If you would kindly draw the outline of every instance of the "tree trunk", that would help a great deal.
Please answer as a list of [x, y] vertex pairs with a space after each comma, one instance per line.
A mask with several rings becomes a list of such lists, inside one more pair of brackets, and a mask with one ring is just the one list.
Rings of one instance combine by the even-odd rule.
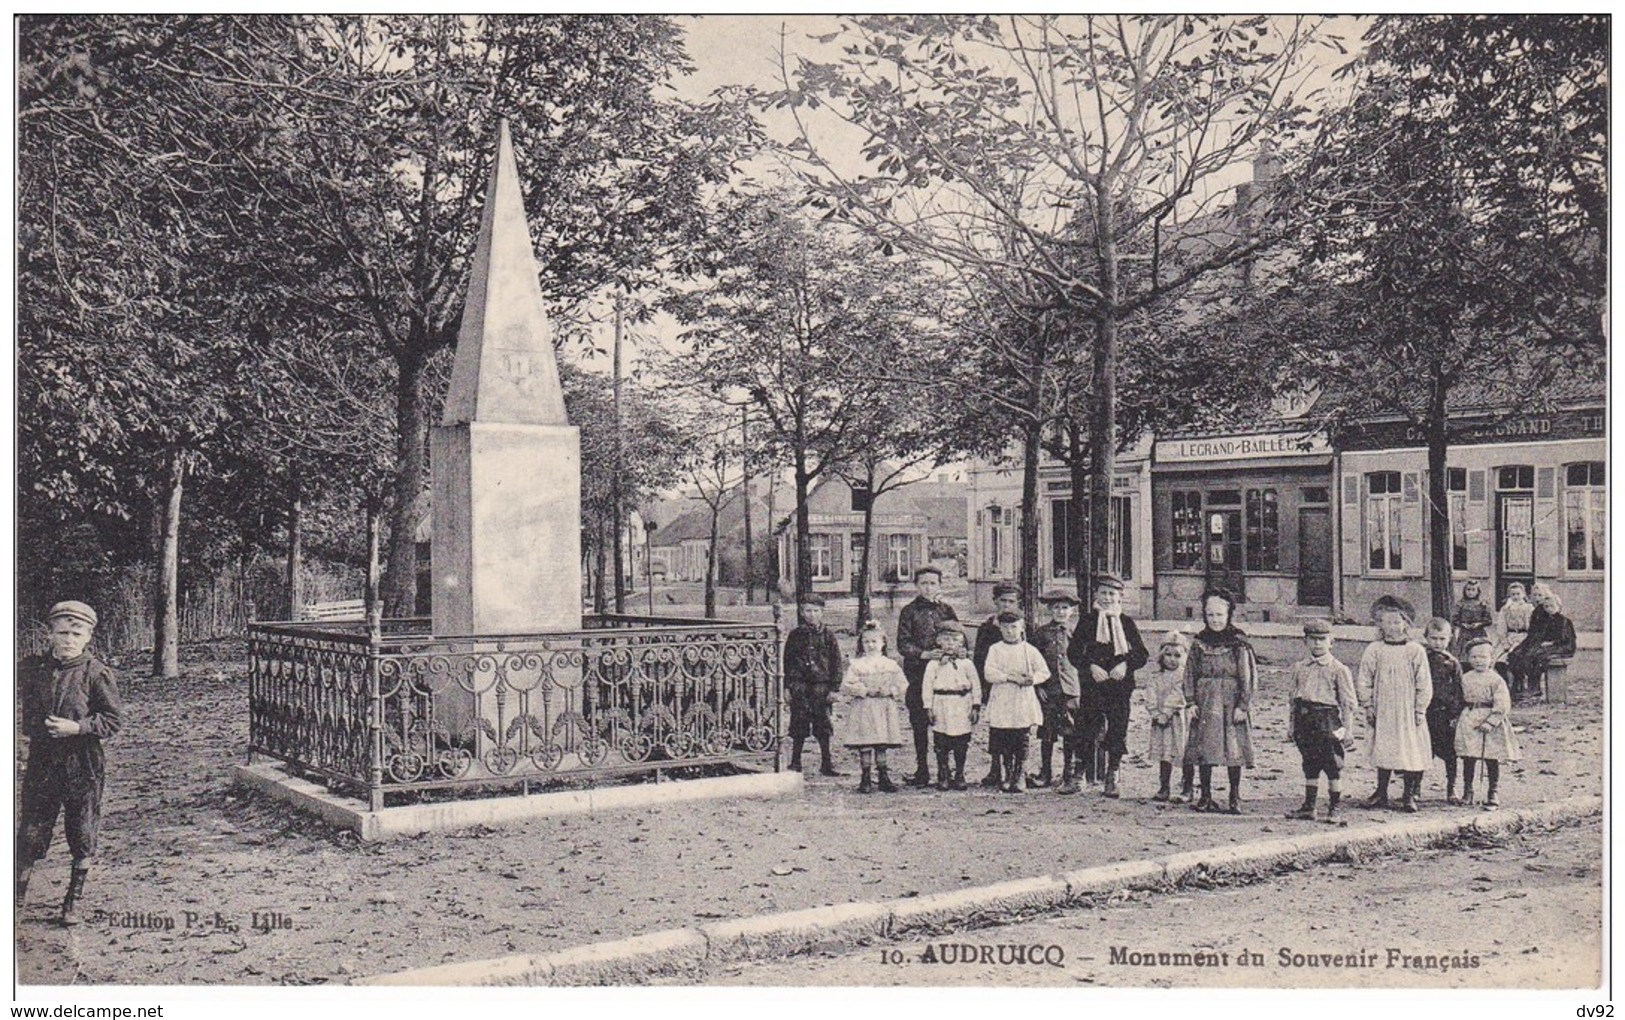
[[1103, 174], [1097, 188], [1096, 209], [1098, 248], [1100, 258], [1098, 284], [1102, 296], [1097, 314], [1093, 357], [1091, 391], [1094, 401], [1088, 445], [1091, 458], [1089, 529], [1090, 564], [1093, 573], [1106, 572], [1109, 564], [1110, 491], [1115, 464], [1116, 402], [1115, 377], [1118, 341], [1118, 266], [1112, 196]]
[[1448, 446], [1447, 384], [1435, 373], [1430, 394], [1427, 429], [1428, 470], [1427, 475], [1427, 514], [1429, 542], [1429, 567], [1432, 615], [1451, 620], [1453, 604], [1452, 545], [1449, 515], [1447, 462]]
[[864, 542], [858, 572], [855, 578], [858, 598], [857, 618], [855, 628], [855, 634], [861, 632], [862, 626], [872, 616], [871, 571], [874, 526], [873, 521], [874, 491], [874, 474], [871, 470], [867, 478], [870, 496], [863, 513], [863, 528]]
[[603, 614], [607, 612], [608, 602], [606, 590], [606, 545], [603, 520], [599, 517], [595, 526], [595, 564], [594, 613]]
[[710, 539], [707, 554], [706, 577], [704, 591], [704, 613], [707, 619], [716, 618], [716, 600], [719, 529], [720, 510], [723, 493], [719, 491], [717, 501], [711, 508], [710, 525]]
[[427, 416], [421, 398], [424, 357], [414, 353], [399, 357], [396, 390], [397, 440], [397, 468], [390, 511], [388, 557], [383, 583], [384, 615], [395, 618], [416, 616], [417, 570], [415, 536], [417, 522], [415, 516], [423, 486], [427, 458], [425, 445]]
[[292, 502], [289, 510], [288, 521], [286, 576], [286, 588], [288, 607], [286, 619], [297, 620], [305, 604], [305, 595], [303, 581], [302, 544], [302, 501], [296, 497]]
[[751, 485], [749, 440], [748, 431], [748, 406], [741, 408], [741, 421], [742, 487], [744, 533], [745, 577], [745, 605], [750, 605], [754, 603], [755, 575], [755, 561], [753, 545], [753, 532], [751, 506]]
[[365, 618], [369, 621], [382, 616], [380, 603], [381, 571], [380, 555], [381, 547], [381, 512], [377, 504], [369, 500], [366, 506], [364, 522], [367, 540], [367, 568], [364, 595]]
[[622, 480], [624, 473], [624, 450], [622, 434], [622, 411], [621, 407], [623, 322], [620, 296], [617, 292], [614, 311], [613, 370], [613, 411], [615, 427], [614, 446], [614, 469], [611, 486], [614, 572], [613, 584], [615, 612], [624, 615], [626, 591], [624, 533], [625, 514], [623, 504]]
[[[796, 573], [794, 589], [797, 603], [811, 590], [810, 522], [810, 509], [808, 503], [810, 480], [807, 465], [807, 454], [804, 415], [799, 411], [800, 400], [796, 416], [796, 444], [794, 452], [794, 465], [796, 500], [796, 523], [795, 527], [796, 545]], [[837, 552], [832, 548], [831, 556]]]
[[1023, 613], [1030, 621], [1034, 616], [1033, 608], [1036, 603], [1039, 572], [1039, 521], [1038, 506], [1041, 424], [1036, 418], [1025, 423], [1023, 431], [1023, 477], [1020, 525], [1020, 544], [1017, 579], [1022, 591]]
[[179, 616], [178, 611], [178, 548], [183, 486], [185, 469], [182, 453], [176, 451], [170, 454], [165, 496], [160, 516], [160, 546], [157, 582], [155, 586], [155, 607], [153, 676], [172, 680], [178, 677]]
[[1088, 508], [1090, 501], [1090, 458], [1081, 437], [1087, 427], [1086, 423], [1070, 420], [1067, 424], [1068, 442], [1068, 463], [1072, 497], [1069, 501], [1068, 516], [1069, 553], [1079, 599], [1085, 607], [1092, 603], [1092, 587], [1091, 550], [1088, 525]]

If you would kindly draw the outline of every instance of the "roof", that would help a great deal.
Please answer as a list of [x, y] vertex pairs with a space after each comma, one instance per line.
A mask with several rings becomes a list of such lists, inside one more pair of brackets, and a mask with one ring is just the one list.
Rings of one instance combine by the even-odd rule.
[[[1576, 406], [1604, 406], [1607, 398], [1606, 363], [1598, 362], [1594, 368], [1566, 365], [1559, 368], [1551, 381], [1536, 398], [1540, 404]], [[1447, 398], [1447, 410], [1453, 414], [1507, 410], [1530, 401], [1520, 385], [1505, 377], [1469, 379], [1453, 387]], [[1324, 417], [1341, 408], [1352, 418], [1383, 418], [1393, 414], [1393, 409], [1368, 403], [1357, 407], [1358, 396], [1344, 391], [1335, 392], [1328, 390], [1314, 408], [1314, 415]]]
[[967, 518], [968, 497], [964, 495], [954, 496], [931, 496], [915, 497], [911, 500], [928, 519], [927, 530], [929, 536], [945, 538], [967, 538]]

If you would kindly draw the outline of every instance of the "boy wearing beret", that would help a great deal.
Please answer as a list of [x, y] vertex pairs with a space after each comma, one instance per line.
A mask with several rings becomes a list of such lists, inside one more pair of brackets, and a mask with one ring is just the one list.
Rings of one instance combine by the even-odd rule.
[[835, 636], [823, 623], [825, 604], [821, 596], [809, 593], [800, 603], [800, 623], [788, 635], [784, 648], [783, 676], [790, 706], [790, 732], [792, 748], [789, 770], [802, 771], [802, 747], [809, 734], [816, 738], [820, 749], [820, 775], [838, 777], [831, 755], [832, 707], [843, 677], [843, 659]]
[[924, 678], [930, 662], [939, 658], [938, 641], [939, 628], [945, 623], [957, 624], [957, 615], [951, 606], [939, 598], [943, 573], [938, 568], [928, 565], [916, 570], [914, 577], [919, 595], [900, 610], [897, 627], [897, 649], [902, 658], [902, 667], [907, 683], [905, 702], [911, 727], [916, 759], [916, 771], [904, 782], [917, 787], [929, 786], [928, 743], [932, 726], [927, 701], [922, 694]]
[[1291, 678], [1293, 691], [1290, 709], [1288, 737], [1300, 751], [1305, 782], [1304, 803], [1286, 817], [1313, 821], [1320, 774], [1326, 775], [1328, 796], [1326, 822], [1336, 824], [1341, 793], [1340, 778], [1347, 746], [1352, 743], [1351, 728], [1358, 708], [1352, 675], [1347, 667], [1332, 655], [1331, 626], [1325, 619], [1309, 619], [1302, 629], [1309, 656], [1293, 664]]
[[[982, 680], [981, 687], [981, 698], [984, 705], [990, 696], [991, 688], [985, 672], [989, 651], [1003, 640], [999, 616], [1006, 613], [1020, 613], [1023, 592], [1021, 588], [1013, 583], [1000, 581], [993, 586], [994, 613], [979, 625], [976, 634], [972, 660]], [[1000, 756], [994, 755], [989, 772], [980, 782], [983, 787], [1001, 789], [1005, 786], [1008, 778], [1001, 776], [1002, 763]]]
[[78, 908], [96, 847], [106, 770], [102, 740], [113, 737], [121, 726], [121, 703], [114, 672], [87, 651], [98, 619], [94, 610], [82, 601], [64, 601], [53, 606], [48, 615], [50, 652], [24, 658], [18, 672], [23, 734], [29, 749], [23, 776], [16, 862], [15, 905], [22, 910], [33, 865], [47, 853], [59, 814], [63, 816], [73, 866], [60, 917], [63, 925], [79, 924]]
[[1124, 582], [1113, 574], [1103, 573], [1095, 578], [1095, 605], [1074, 630], [1068, 648], [1068, 658], [1078, 671], [1081, 689], [1079, 719], [1083, 754], [1092, 754], [1096, 742], [1103, 739], [1108, 753], [1108, 767], [1101, 794], [1109, 798], [1120, 797], [1118, 782], [1121, 761], [1126, 751], [1126, 732], [1129, 721], [1136, 671], [1145, 667], [1150, 657], [1134, 621], [1122, 609]]

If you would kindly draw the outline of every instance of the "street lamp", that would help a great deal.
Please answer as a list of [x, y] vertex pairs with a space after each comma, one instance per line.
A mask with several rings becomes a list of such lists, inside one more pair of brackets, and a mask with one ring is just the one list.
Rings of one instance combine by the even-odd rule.
[[648, 613], [651, 618], [654, 614], [654, 606], [652, 582], [652, 537], [657, 528], [656, 522], [646, 518], [644, 525], [646, 540], [645, 548], [646, 584], [648, 591]]

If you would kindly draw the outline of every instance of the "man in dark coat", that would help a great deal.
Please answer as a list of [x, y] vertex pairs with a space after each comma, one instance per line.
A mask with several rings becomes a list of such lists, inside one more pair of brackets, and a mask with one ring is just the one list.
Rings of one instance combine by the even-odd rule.
[[1107, 572], [1095, 580], [1095, 606], [1079, 621], [1068, 647], [1068, 658], [1079, 671], [1080, 695], [1081, 748], [1087, 755], [1103, 733], [1109, 760], [1102, 795], [1112, 798], [1119, 797], [1118, 780], [1120, 764], [1126, 749], [1126, 737], [1135, 672], [1146, 665], [1150, 657], [1133, 620], [1122, 612], [1123, 581]]
[[106, 769], [102, 740], [116, 735], [121, 725], [121, 701], [113, 672], [87, 651], [97, 619], [94, 609], [82, 602], [68, 601], [57, 603], [48, 614], [51, 651], [23, 659], [18, 671], [23, 735], [28, 740], [28, 755], [22, 782], [20, 826], [17, 835], [15, 902], [20, 913], [34, 864], [47, 853], [59, 815], [64, 816], [64, 826], [72, 861], [69, 885], [60, 911], [63, 925], [79, 924], [77, 909], [96, 849]]
[[825, 603], [816, 593], [804, 597], [799, 609], [800, 623], [787, 637], [784, 649], [784, 671], [785, 687], [790, 705], [790, 734], [792, 741], [791, 770], [801, 771], [803, 744], [809, 733], [817, 739], [821, 754], [820, 775], [838, 777], [831, 755], [832, 706], [842, 679], [843, 660], [835, 635], [823, 623]]
[[[1022, 589], [1010, 582], [999, 582], [993, 587], [994, 613], [978, 626], [972, 658], [978, 673], [982, 678], [981, 703], [986, 704], [990, 694], [990, 686], [985, 677], [984, 672], [989, 650], [1003, 640], [1002, 631], [998, 619], [1001, 613], [1021, 612]], [[998, 789], [1003, 785], [1001, 781], [999, 758], [995, 755], [992, 760], [989, 773], [981, 782], [981, 786]]]
[[916, 571], [914, 577], [918, 593], [916, 598], [903, 607], [898, 618], [897, 645], [907, 683], [905, 703], [912, 732], [917, 765], [915, 773], [904, 781], [910, 786], [929, 787], [928, 749], [930, 737], [930, 716], [922, 698], [922, 686], [927, 662], [941, 656], [937, 646], [937, 629], [942, 622], [957, 622], [958, 618], [952, 607], [938, 598], [942, 579], [941, 570], [932, 566], [925, 566]]
[[1533, 600], [1536, 607], [1531, 615], [1528, 631], [1522, 642], [1508, 654], [1507, 664], [1512, 680], [1510, 692], [1515, 702], [1541, 694], [1541, 681], [1548, 663], [1555, 658], [1568, 658], [1574, 655], [1577, 645], [1576, 631], [1572, 623], [1561, 611], [1561, 602], [1547, 585], [1539, 582], [1533, 586]]

